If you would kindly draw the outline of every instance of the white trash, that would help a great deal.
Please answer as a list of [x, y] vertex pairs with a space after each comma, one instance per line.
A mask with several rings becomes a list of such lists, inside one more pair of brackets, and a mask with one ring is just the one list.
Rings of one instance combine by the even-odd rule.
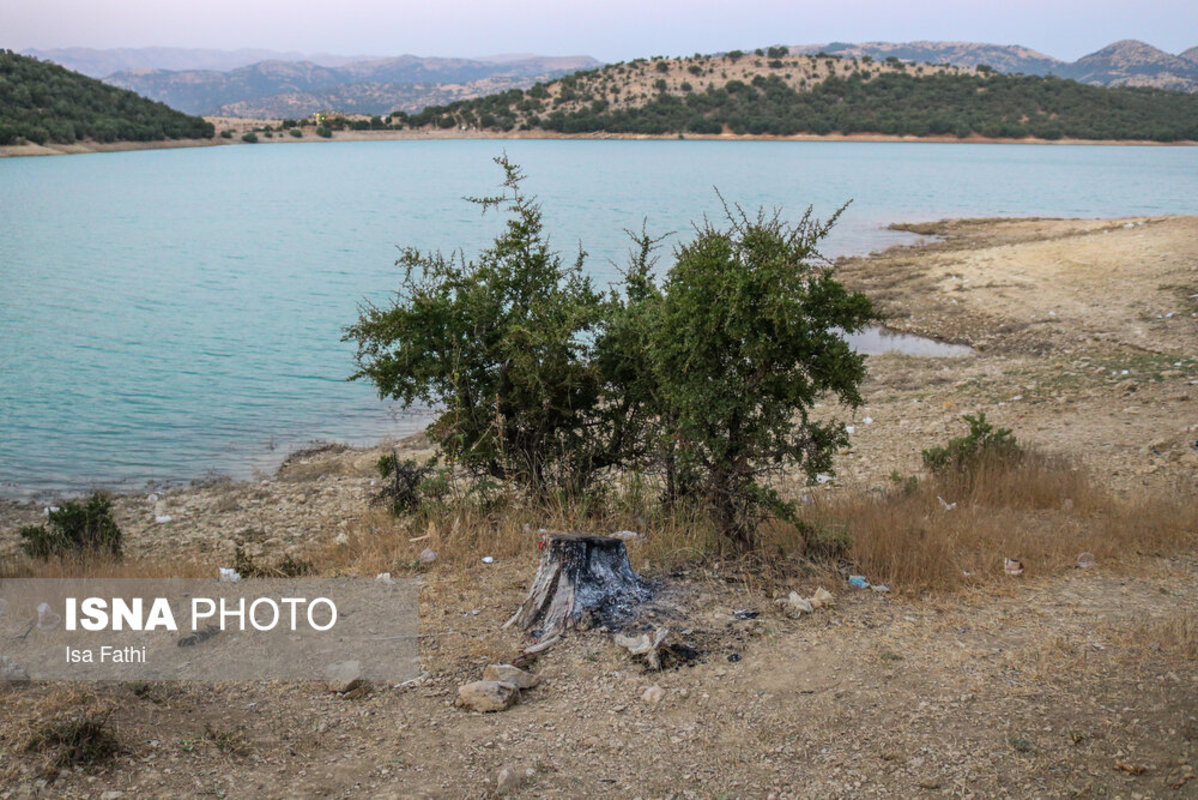
[[1077, 564], [1080, 569], [1090, 569], [1097, 565], [1095, 556], [1089, 552], [1082, 552], [1077, 559]]
[[437, 557], [437, 553], [433, 550], [429, 548], [424, 548], [418, 556], [419, 561], [426, 564], [435, 561]]
[[241, 580], [241, 576], [234, 568], [219, 568], [219, 582], [237, 582]]
[[490, 564], [494, 562], [494, 558], [490, 556], [486, 556], [482, 558], [482, 562], [486, 564]]
[[383, 572], [385, 573], [380, 573], [376, 576], [375, 581], [388, 585], [394, 585], [395, 581], [394, 580], [389, 572]]
[[37, 608], [38, 613], [37, 628], [43, 630], [55, 628], [61, 621], [61, 616], [54, 612], [49, 603], [45, 602], [40, 602]]
[[155, 518], [155, 522], [158, 524], [163, 524], [170, 523], [173, 519], [171, 515], [167, 514], [157, 515]]

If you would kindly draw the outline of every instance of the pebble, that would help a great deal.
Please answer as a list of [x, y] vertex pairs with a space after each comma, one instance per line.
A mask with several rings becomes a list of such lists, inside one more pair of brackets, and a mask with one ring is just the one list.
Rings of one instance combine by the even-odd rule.
[[657, 706], [664, 699], [666, 692], [663, 688], [657, 685], [647, 687], [642, 695], [642, 701], [651, 706]]

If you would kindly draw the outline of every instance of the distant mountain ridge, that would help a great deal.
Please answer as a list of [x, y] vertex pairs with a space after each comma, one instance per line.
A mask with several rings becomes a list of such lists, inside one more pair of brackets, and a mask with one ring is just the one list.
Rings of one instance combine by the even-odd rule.
[[1198, 93], [1198, 46], [1173, 55], [1138, 40], [1121, 40], [1073, 62], [1065, 62], [1019, 45], [999, 45], [982, 43], [917, 41], [901, 43], [876, 42], [803, 45], [788, 48], [791, 53], [811, 55], [820, 52], [854, 58], [869, 57], [879, 60], [894, 57], [904, 61], [950, 64], [971, 69], [983, 64], [1005, 73], [1021, 73], [1033, 75], [1054, 75], [1098, 86], [1142, 86]]
[[307, 61], [327, 67], [336, 67], [355, 62], [375, 59], [379, 56], [365, 55], [348, 56], [323, 53], [314, 54], [263, 49], [248, 49], [226, 50], [195, 48], [161, 47], [100, 49], [80, 47], [45, 49], [27, 49], [21, 53], [43, 60], [48, 60], [82, 74], [101, 79], [118, 72], [136, 70], [172, 70], [176, 71], [205, 70], [227, 71], [264, 61]]
[[386, 114], [395, 110], [418, 110], [426, 105], [530, 86], [535, 82], [598, 66], [600, 62], [587, 56], [548, 57], [543, 56], [479, 59], [404, 56], [356, 61], [332, 68], [309, 61], [267, 60], [230, 70], [129, 70], [108, 75], [104, 81], [161, 102], [186, 113], [275, 118], [306, 116], [318, 111], [331, 110], [368, 114]]

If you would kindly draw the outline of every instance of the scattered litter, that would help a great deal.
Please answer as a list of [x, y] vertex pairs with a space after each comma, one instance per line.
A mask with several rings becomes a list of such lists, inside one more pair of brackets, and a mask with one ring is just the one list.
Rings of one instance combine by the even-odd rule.
[[155, 518], [155, 522], [158, 524], [164, 524], [172, 522], [172, 516], [168, 514], [158, 515]]
[[828, 591], [820, 586], [813, 595], [808, 600], [814, 608], [831, 607], [835, 604], [834, 596]]
[[435, 561], [437, 557], [437, 553], [433, 550], [429, 548], [424, 548], [418, 556], [419, 561], [426, 564]]
[[828, 475], [821, 473], [816, 475], [816, 482], [819, 484], [825, 484], [831, 481], [832, 477]]
[[54, 506], [48, 506], [43, 509], [43, 513], [46, 517], [52, 512], [58, 512], [60, 509], [60, 507]]
[[611, 534], [612, 537], [625, 541], [639, 541], [644, 539], [644, 534], [639, 533], [628, 530], [621, 530]]
[[1078, 567], [1082, 569], [1090, 569], [1097, 565], [1096, 558], [1091, 552], [1083, 552], [1078, 556], [1077, 563]]
[[406, 681], [395, 684], [391, 687], [397, 689], [404, 688], [418, 684], [430, 677], [430, 672], [424, 671], [419, 675]]
[[873, 423], [873, 421], [872, 417], [866, 416], [862, 421], [864, 424], [869, 425]]
[[47, 602], [40, 602], [37, 608], [38, 613], [37, 626], [39, 630], [44, 630], [56, 627], [61, 620], [61, 616], [56, 613]]
[[241, 580], [241, 574], [232, 568], [219, 568], [219, 582], [237, 582]]
[[482, 562], [486, 564], [490, 564], [494, 562], [494, 558], [490, 556], [486, 556], [482, 558]]
[[647, 633], [634, 637], [626, 636], [622, 634], [616, 634], [613, 640], [616, 645], [626, 648], [632, 656], [642, 656], [650, 668], [654, 670], [660, 670], [661, 666], [660, 659], [660, 653], [665, 639], [669, 632], [669, 628], [659, 628], [651, 638]]
[[1024, 569], [1022, 562], [1016, 559], [1004, 558], [1004, 570], [1006, 574], [1014, 576], [1022, 574]]
[[1023, 399], [1023, 395], [1016, 395], [1011, 398], [1011, 402], [1016, 402], [1021, 400]]
[[776, 600], [777, 603], [787, 606], [791, 616], [800, 616], [804, 613], [813, 613], [815, 609], [814, 605], [807, 599], [803, 598], [796, 591], [791, 591], [787, 598]]
[[746, 609], [738, 609], [732, 611], [733, 617], [739, 620], [749, 620], [757, 618], [759, 616], [759, 612]]
[[803, 495], [800, 500], [802, 503], [807, 504], [812, 502], [810, 495]]
[[967, 570], [963, 570], [962, 573], [964, 577], [972, 577], [975, 573]]
[[1119, 373], [1123, 376], [1130, 375], [1129, 370], [1125, 369], [1124, 369]]
[[951, 504], [944, 500], [942, 497], [938, 495], [937, 498], [945, 511], [949, 511], [954, 509], [958, 506], [956, 502], [951, 503]]
[[389, 585], [393, 585], [396, 583], [389, 572], [378, 573], [374, 581]]
[[344, 532], [338, 534], [335, 538], [335, 544], [342, 546], [348, 544], [349, 539], [348, 535]]
[[862, 589], [868, 588], [870, 584], [864, 576], [858, 575], [850, 575], [848, 579], [851, 586]]
[[727, 656], [728, 663], [738, 663], [741, 659], [741, 655], [738, 653], [732, 653]]
[[846, 425], [845, 428], [846, 433], [850, 434], [850, 435], [855, 433], [855, 426], [851, 425]]
[[890, 592], [890, 586], [883, 584], [873, 584], [869, 587], [875, 592], [883, 594]]
[[834, 596], [821, 586], [810, 598], [804, 598], [795, 591], [791, 591], [787, 597], [775, 601], [780, 605], [784, 605], [791, 615], [797, 617], [805, 613], [812, 613], [817, 609], [824, 607], [830, 607], [834, 605]]
[[156, 493], [152, 493], [147, 496], [147, 501], [151, 503], [155, 503], [159, 501], [159, 497]]

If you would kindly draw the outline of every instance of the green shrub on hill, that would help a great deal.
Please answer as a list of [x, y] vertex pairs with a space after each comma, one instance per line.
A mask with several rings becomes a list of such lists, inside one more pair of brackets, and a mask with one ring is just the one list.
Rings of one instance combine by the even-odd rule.
[[213, 126], [201, 118], [187, 115], [123, 89], [119, 89], [51, 63], [16, 54], [9, 50], [0, 50], [0, 146], [23, 142], [70, 144], [84, 139], [104, 143], [119, 141], [148, 141], [184, 138], [212, 138], [215, 134]]

